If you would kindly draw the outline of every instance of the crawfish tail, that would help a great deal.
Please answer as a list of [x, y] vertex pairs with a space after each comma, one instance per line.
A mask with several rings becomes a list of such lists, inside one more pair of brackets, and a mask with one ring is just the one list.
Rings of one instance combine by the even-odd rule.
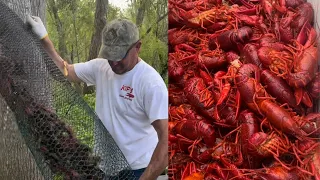
[[263, 66], [262, 65], [259, 59], [257, 52], [258, 51], [257, 47], [253, 44], [248, 43], [248, 44], [245, 45], [243, 49], [244, 57], [244, 58], [247, 63], [249, 63], [253, 64], [259, 67]]
[[273, 102], [269, 100], [263, 100], [259, 105], [260, 109], [263, 113], [268, 119], [268, 120], [274, 127], [283, 132], [299, 138], [305, 137], [307, 135], [304, 131], [300, 129], [299, 125], [296, 122], [286, 110]]
[[261, 73], [261, 80], [262, 84], [266, 86], [266, 91], [271, 95], [276, 98], [281, 103], [288, 103], [290, 107], [297, 108], [297, 102], [296, 102], [294, 94], [291, 88], [286, 82], [285, 80], [278, 76], [277, 76], [270, 71], [268, 70], [263, 70]]

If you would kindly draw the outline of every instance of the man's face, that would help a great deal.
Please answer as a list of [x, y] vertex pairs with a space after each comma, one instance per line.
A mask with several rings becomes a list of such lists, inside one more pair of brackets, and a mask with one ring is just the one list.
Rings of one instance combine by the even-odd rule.
[[140, 47], [140, 43], [136, 42], [138, 43], [133, 44], [133, 45], [127, 52], [124, 58], [119, 61], [114, 61], [108, 60], [109, 64], [112, 69], [114, 73], [119, 74], [123, 74], [129, 71], [134, 67], [138, 60], [138, 52]]
[[109, 64], [111, 67], [113, 72], [117, 74], [123, 74], [128, 71], [129, 65], [127, 55], [125, 58], [120, 61], [112, 61], [108, 60]]

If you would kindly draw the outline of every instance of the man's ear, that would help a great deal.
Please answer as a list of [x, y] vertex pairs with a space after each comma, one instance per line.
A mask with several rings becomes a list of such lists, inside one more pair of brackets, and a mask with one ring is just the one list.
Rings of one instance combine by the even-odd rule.
[[140, 40], [139, 42], [137, 42], [136, 46], [137, 52], [139, 52], [141, 47], [141, 43], [142, 44]]

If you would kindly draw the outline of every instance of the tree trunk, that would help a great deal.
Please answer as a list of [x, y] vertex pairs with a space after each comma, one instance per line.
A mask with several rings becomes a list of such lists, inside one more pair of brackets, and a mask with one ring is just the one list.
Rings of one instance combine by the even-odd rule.
[[[23, 138], [19, 130], [14, 116], [12, 112], [9, 108], [1, 95], [0, 96], [0, 151], [0, 179], [7, 180], [42, 180], [43, 178], [39, 170], [31, 153], [27, 147]], [[33, 15], [38, 16], [45, 22], [45, 0], [1, 0], [10, 8], [25, 22], [27, 15]]]
[[[96, 4], [95, 21], [94, 20], [95, 27], [95, 31], [93, 35], [92, 36], [89, 54], [88, 61], [97, 57], [101, 46], [101, 34], [103, 29], [106, 24], [106, 19], [108, 4], [108, 0], [96, 0]], [[85, 83], [83, 90], [83, 94], [88, 94], [93, 93], [93, 87], [88, 87]]]
[[136, 23], [137, 27], [140, 27], [141, 26], [143, 22], [144, 16], [146, 9], [147, 3], [148, 5], [148, 0], [140, 0], [139, 7], [137, 11], [136, 19]]
[[51, 13], [54, 18], [54, 22], [57, 30], [58, 36], [58, 51], [60, 55], [63, 59], [66, 59], [67, 51], [67, 49], [65, 41], [65, 32], [63, 28], [63, 25], [58, 14], [58, 9], [55, 0], [48, 0], [48, 4], [49, 12]]

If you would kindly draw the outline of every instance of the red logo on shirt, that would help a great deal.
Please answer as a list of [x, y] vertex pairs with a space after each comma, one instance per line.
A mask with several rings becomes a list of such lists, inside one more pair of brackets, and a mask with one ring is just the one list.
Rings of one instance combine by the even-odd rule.
[[127, 92], [126, 93], [126, 95], [125, 96], [121, 95], [119, 96], [121, 97], [128, 100], [132, 101], [132, 100], [134, 97], [133, 93], [132, 95], [133, 91], [133, 90], [134, 89], [129, 86], [123, 85], [120, 90], [123, 91]]
[[127, 93], [126, 96], [130, 98], [134, 98], [134, 95], [130, 93]]

